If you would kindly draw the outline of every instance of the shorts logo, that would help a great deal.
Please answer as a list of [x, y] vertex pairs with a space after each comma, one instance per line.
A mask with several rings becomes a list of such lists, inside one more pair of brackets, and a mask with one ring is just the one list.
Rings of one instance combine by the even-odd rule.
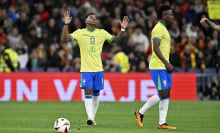
[[167, 81], [165, 80], [163, 80], [163, 85], [166, 86], [167, 86]]
[[82, 82], [83, 85], [86, 85], [86, 79], [83, 79]]

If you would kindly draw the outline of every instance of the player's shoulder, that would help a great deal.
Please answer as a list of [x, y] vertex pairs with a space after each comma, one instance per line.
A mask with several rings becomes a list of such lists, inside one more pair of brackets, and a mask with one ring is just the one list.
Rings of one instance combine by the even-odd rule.
[[157, 33], [158, 35], [158, 33], [163, 34], [164, 33], [166, 28], [164, 28], [164, 26], [159, 23], [158, 23], [153, 27], [152, 31], [153, 33]]
[[153, 32], [157, 31], [158, 27], [158, 24], [154, 25], [154, 27], [152, 28], [152, 32]]
[[162, 27], [158, 22], [153, 28], [153, 30], [161, 30], [162, 28]]
[[77, 29], [70, 34], [72, 34], [77, 35], [82, 33], [83, 29]]
[[96, 30], [100, 32], [108, 32], [106, 30], [101, 28], [97, 28]]
[[82, 29], [78, 29], [74, 31], [76, 32], [83, 32], [87, 29], [83, 28]]

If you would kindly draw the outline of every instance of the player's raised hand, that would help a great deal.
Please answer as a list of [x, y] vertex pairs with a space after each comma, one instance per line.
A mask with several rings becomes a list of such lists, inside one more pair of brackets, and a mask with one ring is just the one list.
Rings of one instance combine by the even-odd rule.
[[71, 24], [70, 23], [72, 19], [72, 17], [70, 17], [70, 11], [68, 10], [67, 9], [64, 13], [64, 21], [65, 25]]
[[124, 16], [123, 21], [121, 23], [121, 28], [126, 29], [126, 27], [127, 27], [129, 22], [129, 18], [126, 16]]

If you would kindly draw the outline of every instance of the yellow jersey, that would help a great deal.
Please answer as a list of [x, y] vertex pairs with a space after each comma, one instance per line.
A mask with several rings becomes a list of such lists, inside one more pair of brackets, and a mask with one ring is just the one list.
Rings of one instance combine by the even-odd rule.
[[90, 31], [86, 28], [82, 29], [79, 29], [70, 34], [69, 34], [72, 41], [75, 40], [76, 40], [79, 46], [80, 50], [81, 65], [80, 72], [96, 72], [103, 71], [101, 56], [103, 45], [105, 41], [112, 42], [114, 36], [110, 34], [106, 31], [103, 29], [95, 29], [94, 31]]
[[[152, 31], [151, 36], [152, 48], [153, 49], [154, 45], [153, 47], [153, 39], [157, 38], [158, 39], [160, 40], [160, 44], [159, 48], [164, 58], [169, 62], [169, 58], [170, 52], [171, 42], [170, 35], [167, 29], [164, 24], [159, 21], [154, 27]], [[163, 63], [156, 54], [153, 50], [152, 50], [152, 54], [149, 65], [149, 69], [166, 69], [165, 65]]]

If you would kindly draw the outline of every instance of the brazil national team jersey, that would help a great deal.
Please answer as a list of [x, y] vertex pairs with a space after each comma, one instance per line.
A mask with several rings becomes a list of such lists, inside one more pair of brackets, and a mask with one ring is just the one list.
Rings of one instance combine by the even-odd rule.
[[78, 44], [80, 49], [81, 67], [81, 72], [96, 72], [103, 71], [102, 61], [101, 58], [101, 54], [104, 42], [106, 41], [110, 42], [113, 40], [113, 36], [103, 29], [95, 29], [94, 31], [90, 31], [86, 28], [82, 29], [79, 29], [70, 34], [69, 34], [72, 41], [75, 40], [76, 40]]
[[[169, 62], [170, 47], [171, 43], [170, 35], [167, 29], [164, 24], [159, 21], [155, 26], [152, 31], [151, 36], [151, 42], [153, 42], [153, 39], [156, 38], [160, 40], [160, 44], [159, 48], [164, 58]], [[150, 60], [149, 67], [149, 69], [166, 69], [164, 64], [163, 63], [158, 57], [154, 51], [152, 50], [152, 56]], [[152, 44], [152, 49], [153, 49], [154, 46]]]

